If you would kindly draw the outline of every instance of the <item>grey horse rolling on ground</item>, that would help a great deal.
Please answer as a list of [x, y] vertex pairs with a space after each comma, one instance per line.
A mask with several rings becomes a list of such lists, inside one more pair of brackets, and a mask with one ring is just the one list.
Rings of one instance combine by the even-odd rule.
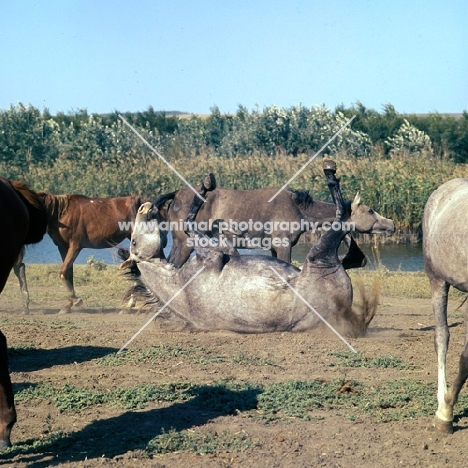
[[462, 292], [468, 292], [468, 252], [466, 238], [466, 227], [468, 223], [468, 179], [454, 179], [438, 187], [429, 198], [425, 207], [423, 219], [423, 253], [425, 265], [425, 270], [430, 281], [432, 304], [435, 320], [435, 335], [434, 340], [438, 363], [438, 407], [433, 423], [436, 429], [442, 432], [453, 433], [453, 408], [457, 401], [460, 391], [468, 376], [468, 309], [466, 310], [465, 321], [467, 326], [463, 351], [460, 357], [458, 374], [451, 388], [447, 390], [446, 373], [446, 357], [450, 334], [447, 321], [447, 310], [448, 292], [451, 285]]
[[[149, 229], [134, 231], [132, 235], [129, 258], [120, 268], [125, 268], [136, 262], [144, 288], [162, 303], [170, 302], [171, 313], [197, 330], [226, 330], [243, 333], [261, 333], [283, 331], [302, 332], [316, 327], [322, 322], [312, 309], [316, 310], [325, 320], [339, 326], [342, 332], [355, 337], [364, 335], [376, 309], [376, 299], [362, 314], [352, 310], [353, 291], [350, 279], [338, 258], [337, 249], [346, 232], [340, 229], [326, 231], [309, 251], [301, 270], [290, 264], [272, 257], [257, 255], [229, 256], [219, 248], [200, 242], [206, 238], [191, 232], [191, 238], [195, 240], [196, 255], [187, 261], [181, 268], [177, 268], [165, 259], [162, 247], [163, 243], [157, 220], [151, 219], [151, 203], [141, 205], [137, 215], [137, 223], [148, 221]], [[324, 161], [324, 170], [329, 188], [336, 203], [336, 222], [351, 221], [335, 175], [336, 165], [331, 161]], [[188, 221], [193, 221], [202, 202], [199, 197], [194, 196]]]

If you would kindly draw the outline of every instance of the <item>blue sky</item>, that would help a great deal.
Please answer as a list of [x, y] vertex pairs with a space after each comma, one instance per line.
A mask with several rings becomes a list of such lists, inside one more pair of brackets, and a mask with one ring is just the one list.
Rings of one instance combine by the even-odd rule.
[[458, 113], [468, 109], [468, 2], [464, 0], [388, 1], [302, 0], [175, 0], [27, 1], [19, 0], [14, 2], [2, 2], [0, 8], [0, 110], [20, 102], [56, 113], [86, 109], [90, 112], [139, 111], [152, 106], [157, 110], [175, 110], [204, 114], [217, 105], [222, 113], [235, 112], [240, 104], [249, 110], [274, 105], [287, 108], [300, 103], [307, 107], [324, 104], [332, 110], [341, 103], [348, 107], [360, 100], [366, 107], [380, 111], [389, 102], [401, 113]]

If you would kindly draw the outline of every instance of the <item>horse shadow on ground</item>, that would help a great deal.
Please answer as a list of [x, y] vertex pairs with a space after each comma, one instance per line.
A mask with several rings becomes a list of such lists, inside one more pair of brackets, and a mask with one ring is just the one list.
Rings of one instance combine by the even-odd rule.
[[[430, 325], [432, 326], [428, 326], [419, 328], [413, 328], [410, 330], [427, 331], [434, 331], [435, 327], [434, 325]], [[453, 323], [448, 325], [449, 328], [453, 328], [458, 326], [460, 325], [464, 325], [464, 323], [462, 322], [455, 322]]]
[[257, 400], [261, 390], [252, 388], [240, 390], [233, 390], [222, 387], [201, 385], [190, 390], [192, 399], [186, 402], [173, 404], [165, 408], [127, 412], [119, 416], [95, 421], [77, 432], [61, 435], [35, 449], [34, 440], [29, 440], [13, 446], [6, 454], [0, 456], [0, 465], [9, 464], [15, 457], [15, 463], [26, 463], [29, 468], [43, 468], [71, 462], [78, 462], [93, 459], [120, 457], [128, 452], [140, 451], [144, 452], [151, 440], [159, 435], [172, 430], [178, 432], [203, 425], [215, 418], [251, 410], [257, 408]]
[[73, 345], [56, 349], [40, 349], [18, 348], [12, 347], [8, 348], [9, 366], [11, 372], [29, 372], [36, 371], [52, 367], [58, 365], [67, 365], [75, 363], [80, 363], [106, 356], [110, 354], [115, 354], [119, 348], [92, 346]]

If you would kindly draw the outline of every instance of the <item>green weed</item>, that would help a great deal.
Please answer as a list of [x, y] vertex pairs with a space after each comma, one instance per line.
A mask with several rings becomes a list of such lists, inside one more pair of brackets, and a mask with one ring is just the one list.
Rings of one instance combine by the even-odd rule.
[[395, 368], [403, 370], [414, 368], [415, 367], [392, 356], [384, 356], [373, 358], [365, 358], [362, 354], [350, 352], [332, 352], [327, 354], [338, 358], [338, 362], [330, 364], [330, 366], [335, 366], [337, 365], [347, 367], [356, 367], [379, 368]]
[[195, 430], [186, 430], [178, 432], [172, 428], [169, 432], [164, 431], [149, 442], [146, 448], [146, 452], [150, 455], [178, 452], [191, 452], [199, 455], [241, 452], [248, 448], [256, 445], [245, 432], [230, 434], [226, 431], [220, 433], [193, 431]]

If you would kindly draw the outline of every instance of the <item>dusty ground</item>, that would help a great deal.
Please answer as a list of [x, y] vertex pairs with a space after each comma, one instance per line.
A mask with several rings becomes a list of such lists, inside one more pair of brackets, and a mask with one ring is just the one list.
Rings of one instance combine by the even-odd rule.
[[[14, 444], [40, 439], [55, 431], [61, 430], [66, 440], [50, 452], [33, 451], [0, 456], [0, 466], [56, 466], [221, 467], [228, 466], [309, 467], [324, 466], [328, 467], [465, 466], [468, 418], [459, 417], [454, 435], [444, 436], [430, 430], [431, 417], [384, 423], [361, 414], [351, 417], [344, 411], [315, 411], [308, 421], [296, 419], [274, 421], [266, 425], [245, 412], [234, 415], [207, 408], [201, 409], [192, 403], [148, 403], [144, 409], [127, 411], [107, 405], [93, 406], [78, 413], [58, 410], [51, 401], [17, 402], [18, 421], [11, 436]], [[433, 324], [429, 299], [397, 299], [382, 297], [380, 308], [367, 337], [349, 342], [366, 357], [393, 356], [413, 365], [412, 369], [354, 368], [329, 365], [336, 360], [329, 352], [347, 351], [346, 346], [334, 336], [323, 331], [306, 334], [239, 335], [227, 333], [192, 333], [163, 331], [152, 323], [129, 347], [143, 349], [163, 343], [203, 347], [208, 354], [236, 355], [240, 352], [276, 363], [263, 366], [240, 365], [230, 362], [203, 364], [176, 357], [152, 364], [146, 363], [106, 367], [97, 365], [97, 358], [114, 353], [148, 320], [148, 314], [119, 315], [116, 309], [83, 310], [69, 315], [57, 315], [58, 309], [34, 309], [29, 317], [20, 315], [13, 304], [1, 304], [0, 325], [11, 347], [31, 346], [37, 351], [12, 354], [10, 364], [15, 391], [29, 384], [44, 382], [57, 386], [67, 384], [104, 390], [116, 387], [133, 387], [141, 383], [164, 383], [182, 381], [205, 384], [225, 378], [265, 383], [318, 378], [327, 380], [335, 378], [356, 379], [368, 385], [378, 385], [391, 380], [410, 379], [431, 383], [436, 381], [436, 365], [433, 347]], [[203, 455], [188, 453], [170, 453], [149, 458], [140, 447], [162, 432], [162, 428], [236, 434], [245, 433], [256, 445], [240, 452]], [[451, 352], [449, 356], [449, 382], [453, 379], [463, 340], [463, 318], [451, 308]], [[457, 407], [456, 415], [466, 414], [466, 409]]]

